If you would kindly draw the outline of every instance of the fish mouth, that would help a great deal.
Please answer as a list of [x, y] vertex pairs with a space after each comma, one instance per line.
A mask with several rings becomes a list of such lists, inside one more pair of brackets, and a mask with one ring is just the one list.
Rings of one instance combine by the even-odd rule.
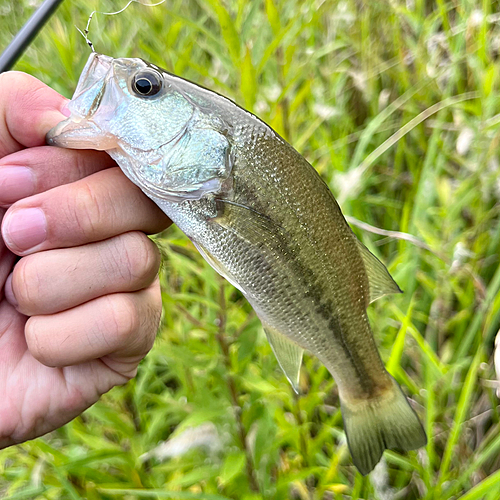
[[92, 119], [98, 109], [109, 81], [114, 77], [113, 58], [102, 54], [92, 53], [89, 58], [83, 70], [72, 99], [67, 106], [71, 114], [69, 118], [61, 122], [49, 131], [46, 136], [46, 144], [54, 146], [75, 149], [86, 149], [109, 150], [117, 147], [117, 138], [103, 131]]
[[46, 144], [63, 148], [76, 149], [110, 150], [117, 147], [117, 142], [116, 137], [109, 135], [103, 134], [101, 129], [91, 122], [78, 121], [71, 117], [61, 122], [50, 130], [46, 136]]

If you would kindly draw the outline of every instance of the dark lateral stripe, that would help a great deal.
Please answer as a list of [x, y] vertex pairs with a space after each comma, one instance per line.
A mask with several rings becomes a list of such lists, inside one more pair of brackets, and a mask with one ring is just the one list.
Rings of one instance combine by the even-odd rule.
[[[348, 326], [343, 326], [326, 287], [322, 283], [320, 278], [315, 276], [315, 272], [307, 263], [307, 259], [301, 258], [300, 247], [286, 231], [283, 218], [278, 219], [274, 213], [273, 223], [280, 229], [273, 234], [275, 241], [274, 248], [287, 259], [287, 268], [296, 276], [300, 277], [303, 284], [303, 297], [314, 304], [315, 311], [324, 322], [325, 327], [339, 343], [349, 361], [353, 367], [357, 377], [359, 385], [366, 392], [368, 396], [376, 390], [375, 383], [368, 374], [366, 368], [357, 356], [353, 353], [343, 332]], [[233, 186], [236, 201], [269, 218], [269, 205], [276, 200], [262, 203], [262, 194], [257, 192], [250, 184], [244, 172], [238, 172], [238, 168], [234, 169], [234, 182]], [[354, 236], [341, 214], [339, 208], [339, 213], [350, 235]], [[363, 265], [360, 256], [360, 265]]]

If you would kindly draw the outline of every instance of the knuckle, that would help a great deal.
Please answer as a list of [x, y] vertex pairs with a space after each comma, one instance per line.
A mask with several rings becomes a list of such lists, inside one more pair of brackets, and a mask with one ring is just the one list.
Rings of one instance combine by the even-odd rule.
[[124, 278], [131, 284], [134, 284], [141, 288], [150, 284], [154, 279], [159, 269], [160, 259], [159, 252], [154, 244], [144, 233], [138, 232], [127, 233], [121, 241], [123, 261], [120, 267]]
[[72, 155], [71, 157], [75, 164], [76, 179], [82, 179], [96, 172], [96, 170], [102, 170], [115, 164], [111, 157], [106, 153], [102, 151], [86, 150], [72, 150]]
[[31, 75], [18, 71], [9, 71], [0, 75], [0, 89], [2, 89], [2, 94], [10, 94], [7, 105], [10, 103], [20, 101], [24, 109], [37, 110], [43, 107], [45, 92], [45, 86]]
[[151, 347], [153, 346], [160, 323], [162, 312], [162, 301], [159, 280], [157, 279], [148, 289], [144, 290], [145, 298], [145, 303], [142, 326], [144, 345], [143, 343], [144, 352], [148, 352]]
[[108, 321], [109, 327], [105, 329], [112, 331], [118, 348], [126, 346], [139, 330], [141, 321], [138, 309], [134, 300], [126, 294], [117, 294], [112, 296], [108, 296]]
[[153, 346], [157, 331], [161, 315], [161, 295], [157, 286], [153, 292], [150, 288], [129, 294], [118, 294], [112, 297], [109, 297], [113, 304], [109, 309], [111, 311], [110, 323], [110, 327], [113, 332], [114, 344], [116, 350], [128, 355], [145, 355]]
[[77, 179], [82, 178], [89, 174], [87, 174], [88, 169], [89, 171], [87, 164], [87, 155], [77, 154], [79, 153], [78, 151], [76, 155], [75, 153], [72, 158], [74, 163], [75, 169], [77, 173]]
[[36, 256], [28, 256], [21, 259], [16, 265], [13, 272], [12, 287], [14, 295], [19, 305], [20, 312], [30, 313], [35, 308], [37, 303], [43, 292], [43, 279], [41, 275], [40, 270], [36, 263]]
[[92, 241], [100, 235], [100, 228], [104, 220], [105, 212], [103, 205], [103, 198], [99, 196], [88, 182], [82, 181], [69, 193], [68, 202], [72, 218], [85, 240]]
[[55, 366], [49, 345], [44, 340], [43, 328], [41, 326], [40, 322], [36, 316], [29, 318], [25, 326], [25, 337], [29, 352], [39, 362], [47, 366]]
[[17, 71], [8, 71], [0, 74], [0, 88], [5, 89], [18, 89], [23, 87], [26, 82], [30, 78], [27, 74]]

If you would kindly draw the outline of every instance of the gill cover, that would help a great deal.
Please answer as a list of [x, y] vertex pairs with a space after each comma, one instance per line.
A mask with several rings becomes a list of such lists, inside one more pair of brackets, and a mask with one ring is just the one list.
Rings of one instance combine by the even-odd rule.
[[229, 177], [232, 166], [231, 146], [228, 137], [229, 126], [218, 116], [217, 109], [212, 108], [208, 99], [192, 85], [143, 60], [127, 58], [115, 59], [104, 55], [92, 53], [82, 73], [73, 97], [68, 106], [71, 116], [51, 130], [47, 136], [48, 144], [69, 148], [106, 150], [118, 163], [126, 175], [147, 194], [171, 201], [181, 201], [185, 199], [197, 199], [208, 193], [220, 191], [223, 181]]

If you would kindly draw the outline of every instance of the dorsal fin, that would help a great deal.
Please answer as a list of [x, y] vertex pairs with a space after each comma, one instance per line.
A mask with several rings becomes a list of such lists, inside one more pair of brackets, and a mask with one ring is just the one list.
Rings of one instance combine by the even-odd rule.
[[373, 302], [384, 295], [395, 293], [402, 293], [402, 291], [389, 273], [389, 272], [382, 262], [370, 252], [362, 242], [356, 237], [355, 238], [363, 260], [369, 283], [369, 303]]
[[302, 363], [303, 349], [298, 345], [273, 328], [268, 325], [263, 326], [269, 342], [281, 368], [297, 394], [299, 391], [298, 383], [299, 383], [300, 368]]

